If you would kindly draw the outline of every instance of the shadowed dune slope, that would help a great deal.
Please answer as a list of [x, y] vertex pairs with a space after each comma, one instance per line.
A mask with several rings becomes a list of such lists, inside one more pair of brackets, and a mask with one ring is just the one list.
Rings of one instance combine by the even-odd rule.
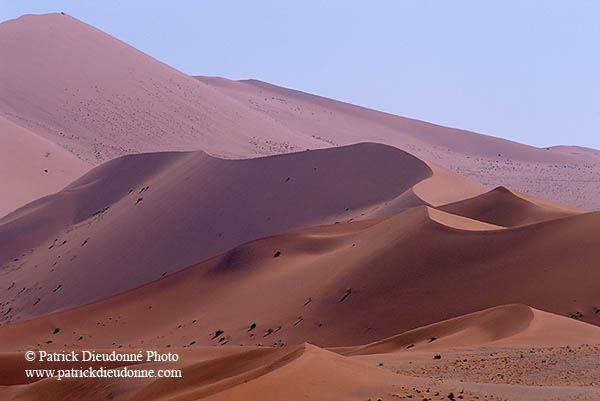
[[[428, 207], [420, 206], [388, 218], [302, 229], [247, 243], [211, 259], [139, 288], [92, 304], [0, 328], [0, 343], [7, 349], [24, 349], [33, 344], [44, 346], [54, 327], [61, 327], [61, 334], [55, 337], [55, 343], [85, 347], [89, 343], [99, 347], [109, 347], [112, 340], [124, 346], [181, 346], [194, 341], [200, 344], [296, 344], [306, 341], [323, 346], [339, 346], [364, 344], [418, 327], [498, 305], [520, 303], [565, 316], [573, 315], [586, 322], [600, 324], [598, 305], [600, 213], [590, 213], [513, 228], [468, 230], [464, 221], [440, 217], [441, 211], [435, 212], [436, 220], [431, 219]], [[224, 332], [215, 336], [217, 328]]]
[[91, 167], [66, 150], [52, 142], [40, 137], [0, 116], [0, 194], [0, 218], [19, 207], [40, 197], [58, 191], [84, 173]]
[[[75, 306], [127, 290], [218, 254], [245, 242], [295, 228], [393, 215], [416, 205], [429, 204], [427, 196], [438, 197], [446, 186], [452, 186], [457, 197], [457, 189], [466, 186], [460, 199], [479, 193], [482, 187], [452, 173], [436, 185], [438, 178], [424, 162], [398, 149], [378, 144], [360, 144], [351, 146], [245, 160], [227, 160], [215, 158], [201, 152], [140, 154], [115, 159], [96, 168], [56, 194], [35, 201], [0, 220], [0, 254], [4, 285], [0, 290], [0, 322], [47, 313], [69, 306]], [[418, 197], [412, 190], [415, 184], [433, 182], [429, 191], [420, 191]]]
[[512, 227], [581, 214], [587, 211], [532, 197], [528, 195], [516, 193], [504, 187], [499, 187], [476, 197], [441, 206], [438, 209], [446, 212], [505, 227]]

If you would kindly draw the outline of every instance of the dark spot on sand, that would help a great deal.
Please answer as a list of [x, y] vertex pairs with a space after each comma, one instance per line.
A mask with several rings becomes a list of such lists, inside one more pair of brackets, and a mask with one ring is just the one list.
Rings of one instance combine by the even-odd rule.
[[352, 292], [351, 288], [348, 288], [346, 291], [346, 292], [343, 296], [339, 301], [340, 303], [344, 301], [351, 293]]

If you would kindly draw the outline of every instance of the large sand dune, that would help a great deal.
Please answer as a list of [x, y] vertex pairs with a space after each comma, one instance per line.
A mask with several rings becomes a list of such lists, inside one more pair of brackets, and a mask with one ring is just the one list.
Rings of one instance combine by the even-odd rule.
[[[502, 139], [405, 118], [253, 80], [239, 81], [208, 77], [190, 77], [63, 13], [23, 17], [0, 24], [0, 329], [0, 399], [5, 400], [355, 400], [425, 399], [600, 400], [600, 297], [600, 212], [588, 211], [600, 208], [600, 152], [568, 145], [540, 149]], [[24, 361], [25, 350], [122, 352], [154, 349], [181, 355], [176, 363], [94, 363], [90, 368], [181, 368], [183, 379], [62, 379], [27, 377], [24, 369], [85, 368], [87, 363]]]
[[333, 146], [362, 141], [386, 143], [471, 178], [491, 187], [504, 186], [556, 201], [593, 209], [600, 209], [600, 183], [598, 150], [566, 147], [542, 149], [486, 135], [441, 126], [381, 112], [278, 86], [255, 80], [235, 81], [213, 77], [196, 77], [202, 81], [250, 108], [260, 112], [294, 131], [325, 142]]
[[[503, 185], [541, 197], [592, 209], [600, 208], [599, 162], [593, 150], [581, 152], [539, 149], [498, 138], [450, 128], [392, 115], [252, 80], [236, 82], [218, 78], [189, 77], [116, 39], [67, 15], [49, 14], [39, 16], [29, 15], [0, 24], [0, 55], [5, 55], [0, 66], [0, 115], [67, 150], [88, 164], [95, 165], [122, 155], [141, 152], [202, 150], [212, 155], [231, 158], [243, 158], [343, 145], [368, 141], [392, 145], [489, 186]], [[50, 194], [53, 188], [46, 188], [41, 193]], [[11, 203], [2, 209], [13, 209]]]
[[0, 24], [0, 54], [3, 60], [0, 66], [0, 114], [67, 149], [83, 160], [95, 164], [126, 154], [151, 151], [202, 150], [212, 154], [232, 157], [253, 156], [294, 151], [315, 147], [320, 141], [297, 136], [286, 128], [260, 113], [240, 105], [235, 101], [204, 84], [166, 65], [114, 38], [68, 15], [50, 14], [46, 15], [29, 15]]
[[[224, 330], [223, 341], [235, 344], [312, 343], [323, 346], [354, 345], [373, 341], [420, 326], [501, 304], [519, 303], [598, 324], [597, 285], [600, 275], [597, 265], [599, 213], [587, 213], [511, 228], [504, 228], [420, 206], [391, 217], [302, 229], [247, 243], [220, 255], [144, 286], [87, 306], [12, 325], [0, 335], [3, 344], [17, 348], [33, 341], [42, 344], [51, 337], [25, 338], [21, 332], [50, 333], [55, 325], [64, 329], [65, 337], [57, 340], [71, 346], [85, 346], [89, 340], [87, 333], [94, 332], [102, 325], [103, 337], [92, 341], [96, 346], [109, 347], [114, 343], [126, 346], [182, 346], [193, 341], [202, 345], [218, 344], [214, 332]], [[23, 300], [33, 303], [35, 296], [15, 288], [13, 303], [31, 311]], [[70, 286], [77, 286], [77, 272], [69, 270], [69, 277], [60, 277]], [[62, 293], [47, 293], [43, 301], [55, 303]], [[83, 300], [77, 291], [66, 292], [72, 299]], [[252, 323], [256, 323], [256, 329], [248, 331]]]
[[70, 152], [50, 141], [40, 137], [0, 116], [0, 191], [1, 195], [0, 206], [0, 217], [5, 215], [23, 205], [48, 194], [58, 191], [87, 171], [91, 166], [78, 159]]
[[[141, 154], [119, 158], [101, 165], [56, 194], [37, 200], [0, 220], [0, 263], [3, 267], [2, 322], [37, 315], [99, 299], [151, 281], [248, 241], [296, 228], [392, 215], [415, 205], [435, 204], [446, 188], [452, 188], [453, 200], [462, 199], [482, 192], [484, 188], [448, 171], [440, 179], [426, 163], [398, 149], [379, 144], [359, 144], [351, 146], [246, 160], [226, 160], [212, 157], [202, 152]], [[417, 184], [426, 185], [416, 196], [412, 189]]]

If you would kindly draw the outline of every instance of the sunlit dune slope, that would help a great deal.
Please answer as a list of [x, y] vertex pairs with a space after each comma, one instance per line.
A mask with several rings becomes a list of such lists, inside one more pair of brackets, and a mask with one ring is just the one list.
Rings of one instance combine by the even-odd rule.
[[[1, 343], [9, 349], [20, 349], [30, 344], [45, 344], [55, 326], [63, 327], [65, 334], [55, 338], [57, 344], [109, 347], [113, 342], [125, 346], [182, 346], [194, 341], [200, 344], [270, 344], [277, 343], [296, 344], [306, 341], [323, 346], [357, 345], [375, 341], [407, 330], [498, 305], [519, 303], [600, 325], [597, 302], [598, 261], [600, 213], [589, 213], [512, 228], [495, 228], [460, 217], [444, 217], [443, 213], [421, 205], [389, 218], [301, 229], [244, 244], [223, 254], [147, 285], [89, 305], [6, 327], [0, 333]], [[60, 297], [58, 290], [48, 297]], [[217, 329], [224, 332], [215, 336]]]
[[587, 211], [533, 197], [528, 195], [516, 193], [504, 187], [499, 187], [487, 193], [473, 198], [441, 206], [438, 210], [506, 227], [511, 227], [581, 214]]

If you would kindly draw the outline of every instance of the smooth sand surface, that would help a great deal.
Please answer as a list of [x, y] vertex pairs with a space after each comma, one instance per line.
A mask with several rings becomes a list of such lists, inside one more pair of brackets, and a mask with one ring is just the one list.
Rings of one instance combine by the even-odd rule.
[[540, 149], [493, 137], [396, 116], [256, 81], [230, 81], [222, 78], [190, 77], [67, 14], [27, 15], [0, 25], [0, 54], [6, 54], [0, 67], [0, 116], [60, 146], [88, 164], [96, 165], [122, 155], [141, 152], [202, 150], [212, 155], [230, 158], [244, 158], [344, 145], [367, 141], [392, 145], [490, 187], [502, 185], [537, 196], [590, 209], [600, 209], [599, 160], [592, 151], [565, 151], [558, 148]]
[[[24, 369], [46, 368], [97, 367], [98, 363], [25, 363], [20, 352], [0, 352], [0, 395], [5, 399], [46, 399], [199, 400], [328, 400], [403, 399], [421, 397], [434, 400], [449, 399], [449, 393], [469, 399], [494, 399], [505, 396], [512, 400], [549, 399], [593, 400], [599, 393], [593, 378], [594, 371], [581, 362], [581, 353], [600, 354], [600, 328], [521, 305], [505, 305], [462, 316], [413, 330], [370, 344], [352, 347], [325, 349], [306, 343], [289, 346], [238, 346], [167, 348], [158, 351], [177, 353], [180, 357], [178, 362], [156, 362], [137, 364], [122, 362], [103, 364], [109, 368], [182, 369], [182, 379], [63, 379], [60, 383], [54, 379], [32, 379], [24, 376]], [[577, 375], [586, 382], [569, 381], [552, 366], [569, 366], [568, 376], [574, 380]], [[554, 382], [539, 383], [539, 375], [554, 376], [558, 373], [563, 377]], [[100, 337], [102, 328], [98, 327], [90, 333]], [[465, 380], [457, 380], [457, 372], [461, 372]], [[103, 352], [89, 344], [87, 349]], [[489, 378], [491, 372], [504, 372]], [[529, 383], [537, 379], [535, 387]]]
[[[598, 249], [596, 230], [600, 220], [600, 213], [588, 213], [511, 228], [496, 229], [464, 218], [447, 218], [444, 213], [420, 205], [392, 217], [302, 229], [246, 243], [227, 252], [136, 289], [78, 308], [7, 326], [0, 333], [0, 342], [8, 349], [22, 349], [32, 343], [44, 345], [55, 326], [66, 332], [55, 339], [69, 346], [86, 346], [90, 341], [97, 347], [110, 347], [114, 343], [127, 347], [141, 346], [180, 347], [194, 341], [198, 344], [297, 344], [305, 341], [321, 346], [339, 346], [369, 343], [407, 330], [497, 305], [519, 303], [596, 324], [600, 323], [597, 311]], [[37, 295], [14, 286], [8, 293], [14, 297], [2, 307], [5, 321], [14, 316], [9, 307], [23, 305], [23, 310], [34, 310], [44, 302], [59, 302], [65, 295], [84, 300], [79, 289], [82, 284], [77, 271], [69, 270], [69, 274], [47, 286], [49, 292], [34, 306]], [[91, 340], [86, 334], [96, 330], [102, 326], [103, 337]], [[92, 280], [96, 288], [105, 285], [100, 276]], [[119, 273], [115, 268], [108, 277], [115, 279]], [[223, 330], [225, 334], [212, 338], [216, 330]], [[256, 329], [247, 331], [256, 322]]]
[[0, 191], [2, 195], [0, 202], [0, 218], [21, 206], [48, 194], [58, 191], [89, 170], [91, 166], [80, 160], [71, 153], [52, 142], [40, 137], [0, 116]]
[[566, 151], [562, 148], [541, 149], [498, 138], [457, 129], [450, 128], [385, 113], [273, 85], [255, 80], [235, 81], [214, 77], [195, 77], [200, 80], [252, 109], [262, 113], [294, 131], [319, 140], [326, 146], [335, 146], [362, 141], [368, 141], [384, 143], [397, 147], [490, 187], [505, 186], [540, 197], [589, 209], [600, 209], [600, 179], [598, 150], [582, 149]]
[[318, 141], [296, 135], [287, 128], [258, 112], [243, 106], [212, 88], [160, 62], [111, 36], [68, 15], [56, 14], [28, 15], [0, 24], [0, 53], [3, 61], [0, 65], [0, 114], [35, 133], [48, 139], [67, 149], [86, 162], [97, 164], [125, 154], [156, 151], [201, 150], [214, 155], [233, 157], [256, 156], [315, 148]]
[[[0, 289], [2, 321], [20, 319], [90, 302], [135, 287], [216, 255], [242, 243], [295, 228], [352, 221], [395, 214], [414, 206], [430, 204], [429, 195], [435, 200], [447, 187], [452, 187], [454, 199], [463, 199], [485, 189], [451, 172], [439, 180], [426, 163], [398, 149], [379, 144], [359, 144], [344, 147], [245, 160], [223, 160], [201, 152], [181, 153], [158, 153], [127, 156], [105, 163], [74, 182], [58, 193], [35, 201], [0, 220], [0, 255], [6, 286]], [[438, 183], [416, 196], [411, 188], [424, 181]]]
[[[260, 82], [190, 77], [65, 14], [23, 17], [0, 24], [0, 380], [0, 400], [386, 400], [600, 400], [600, 307], [598, 297], [600, 246], [600, 210], [600, 152], [566, 145], [540, 149], [506, 140], [404, 118]], [[124, 352], [155, 350], [179, 353], [179, 362], [45, 363], [24, 361], [25, 350]], [[182, 379], [45, 379], [26, 377], [24, 369], [84, 368], [88, 367], [182, 369]]]
[[495, 307], [425, 326], [363, 346], [333, 349], [343, 355], [366, 355], [399, 352], [444, 349], [459, 347], [487, 346], [525, 348], [535, 345], [535, 347], [552, 347], [575, 346], [583, 344], [600, 342], [600, 327], [580, 322], [573, 319], [534, 309], [525, 305], [513, 304]]
[[516, 193], [504, 187], [499, 187], [480, 196], [441, 206], [438, 210], [505, 227], [512, 227], [581, 214], [587, 211], [533, 197], [529, 195]]

